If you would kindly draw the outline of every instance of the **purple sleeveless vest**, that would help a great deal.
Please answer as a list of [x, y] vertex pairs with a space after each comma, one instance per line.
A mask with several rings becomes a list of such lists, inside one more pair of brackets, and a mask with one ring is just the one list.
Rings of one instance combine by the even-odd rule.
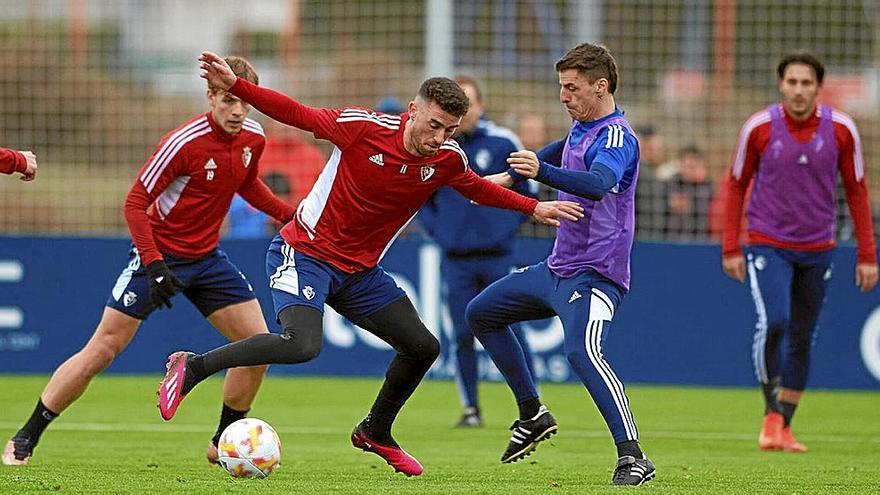
[[834, 133], [831, 108], [822, 104], [820, 108], [820, 123], [812, 139], [806, 143], [800, 143], [791, 135], [785, 123], [779, 103], [769, 107], [771, 118], [771, 129], [770, 140], [759, 161], [747, 214], [749, 230], [756, 231], [786, 242], [803, 243], [820, 243], [834, 239], [836, 216], [836, 182], [839, 153]]
[[[548, 259], [548, 266], [552, 272], [561, 277], [567, 278], [591, 268], [620, 286], [624, 291], [628, 291], [630, 282], [630, 255], [633, 242], [634, 228], [635, 193], [638, 174], [636, 169], [632, 184], [624, 192], [617, 192], [617, 186], [606, 194], [601, 201], [594, 201], [563, 192], [559, 192], [559, 199], [577, 202], [583, 207], [585, 216], [577, 222], [563, 221], [557, 232], [553, 250]], [[583, 161], [587, 151], [593, 144], [599, 132], [605, 127], [615, 124], [622, 126], [635, 135], [625, 118], [614, 117], [587, 132], [576, 146], [569, 147], [571, 131], [578, 122], [574, 120], [563, 150], [562, 169], [586, 171], [589, 165]]]

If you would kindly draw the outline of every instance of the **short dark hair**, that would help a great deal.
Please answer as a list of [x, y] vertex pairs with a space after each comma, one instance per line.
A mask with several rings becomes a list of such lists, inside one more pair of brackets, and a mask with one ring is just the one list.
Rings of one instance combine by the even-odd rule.
[[[252, 83], [258, 85], [259, 83], [259, 78], [255, 70], [249, 61], [242, 57], [238, 56], [230, 56], [223, 58], [227, 63], [235, 74], [235, 75]], [[209, 83], [208, 88], [211, 92], [216, 92], [219, 88], [213, 86]]]
[[790, 64], [802, 64], [812, 67], [816, 76], [818, 84], [822, 84], [825, 70], [824, 66], [818, 58], [809, 52], [803, 51], [798, 51], [784, 56], [777, 67], [777, 72], [779, 80], [783, 79], [785, 71]]
[[637, 137], [638, 136], [641, 138], [649, 138], [657, 134], [657, 130], [654, 126], [649, 124], [638, 126], [635, 129]]
[[588, 43], [583, 43], [571, 49], [556, 62], [555, 68], [558, 73], [565, 70], [574, 69], [588, 78], [591, 83], [601, 78], [605, 78], [609, 81], [608, 92], [614, 95], [618, 82], [618, 70], [617, 63], [607, 47]]
[[702, 157], [704, 154], [701, 148], [697, 144], [693, 143], [689, 143], [680, 149], [679, 156], [693, 155]]
[[457, 117], [462, 117], [467, 113], [469, 106], [469, 100], [461, 87], [454, 80], [444, 77], [435, 77], [425, 80], [419, 88], [418, 95], [427, 100], [432, 101], [437, 103], [443, 111]]
[[469, 76], [464, 75], [460, 75], [455, 77], [455, 81], [461, 86], [467, 85], [471, 86], [474, 90], [476, 95], [476, 99], [478, 102], [482, 102], [482, 95], [480, 87], [477, 81], [473, 78]]
[[273, 193], [280, 195], [288, 195], [291, 191], [291, 185], [289, 179], [279, 172], [272, 171], [265, 174], [262, 178], [263, 181]]

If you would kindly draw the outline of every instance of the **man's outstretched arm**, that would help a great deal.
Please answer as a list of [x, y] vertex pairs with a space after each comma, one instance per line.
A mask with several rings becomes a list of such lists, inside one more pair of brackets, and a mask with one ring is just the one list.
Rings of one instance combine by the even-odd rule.
[[17, 151], [0, 147], [0, 173], [7, 174], [11, 174], [15, 172], [22, 174], [21, 181], [27, 181], [34, 180], [37, 172], [37, 162], [35, 154], [30, 151]]
[[199, 59], [202, 78], [206, 79], [211, 86], [227, 91], [248, 103], [258, 110], [276, 121], [315, 133], [319, 138], [326, 139], [326, 135], [331, 134], [338, 113], [330, 109], [315, 108], [305, 105], [282, 93], [266, 88], [258, 86], [246, 80], [237, 77], [224, 59], [211, 52], [203, 52]]
[[568, 201], [550, 201], [540, 202], [504, 188], [480, 177], [469, 169], [449, 184], [461, 194], [471, 200], [479, 204], [518, 211], [531, 216], [543, 224], [555, 226], [560, 226], [560, 219], [575, 221], [583, 217], [583, 208], [576, 203]]

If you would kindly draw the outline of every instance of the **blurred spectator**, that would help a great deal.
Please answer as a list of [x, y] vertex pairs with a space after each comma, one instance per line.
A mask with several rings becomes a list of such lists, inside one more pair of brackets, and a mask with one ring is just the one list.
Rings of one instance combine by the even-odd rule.
[[543, 116], [535, 113], [529, 113], [524, 115], [518, 120], [517, 133], [520, 138], [524, 148], [528, 150], [536, 151], [540, 149], [548, 143], [546, 135], [546, 122]]
[[664, 237], [673, 240], [709, 240], [709, 216], [710, 206], [714, 192], [714, 186], [708, 175], [708, 165], [704, 154], [696, 145], [690, 145], [682, 149], [678, 162], [679, 169], [666, 184], [666, 216], [664, 224]]
[[655, 178], [661, 181], [669, 181], [673, 176], [677, 174], [680, 168], [680, 157], [676, 157], [659, 163], [653, 170]]
[[[716, 188], [715, 194], [710, 203], [709, 222], [709, 234], [712, 241], [720, 243], [725, 225], [724, 209], [726, 204], [728, 191], [724, 186], [724, 179], [722, 178], [719, 185]], [[741, 230], [738, 238], [742, 243], [747, 239], [746, 218], [746, 212], [751, 194], [751, 188], [750, 186], [745, 195], [743, 212], [741, 218]]]
[[880, 244], [880, 203], [876, 202], [871, 202], [872, 217], [874, 224], [875, 244]]
[[312, 141], [310, 135], [304, 131], [270, 120], [266, 126], [267, 138], [266, 148], [260, 161], [261, 174], [266, 175], [272, 172], [277, 172], [287, 179], [289, 186], [289, 196], [285, 198], [289, 203], [295, 206], [308, 194], [324, 167], [327, 160], [325, 153]]
[[[440, 268], [444, 297], [451, 317], [455, 351], [456, 381], [464, 409], [456, 427], [478, 427], [482, 425], [477, 389], [479, 370], [474, 334], [465, 317], [467, 304], [481, 291], [493, 282], [507, 275], [515, 265], [513, 257], [516, 249], [516, 233], [525, 216], [519, 213], [474, 204], [450, 187], [442, 187], [435, 192], [419, 211], [418, 218], [425, 231], [442, 248], [443, 256]], [[460, 76], [455, 79], [468, 97], [470, 105], [454, 138], [466, 155], [468, 164], [476, 175], [483, 176], [505, 173], [509, 167], [507, 160], [511, 153], [522, 149], [522, 143], [512, 131], [486, 119], [484, 115], [485, 103], [477, 81], [467, 76]], [[528, 368], [532, 372], [530, 347], [522, 327], [514, 323], [509, 328], [525, 355]], [[512, 187], [521, 194], [530, 194], [530, 182], [524, 181]]]
[[[267, 136], [265, 149], [259, 163], [261, 176], [270, 188], [282, 199], [295, 206], [308, 194], [324, 167], [327, 159], [318, 146], [307, 140], [304, 131], [269, 120], [265, 126]], [[232, 203], [227, 220], [228, 229], [225, 236], [229, 238], [261, 238], [270, 236], [277, 230], [276, 226], [264, 215], [257, 211], [236, 195]]]
[[653, 126], [639, 126], [636, 130], [639, 139], [640, 151], [640, 178], [645, 172], [645, 168], [654, 176], [655, 170], [665, 160], [665, 149], [662, 137], [658, 134]]
[[390, 114], [400, 114], [404, 112], [404, 108], [401, 102], [396, 98], [392, 96], [384, 96], [377, 104], [375, 110], [378, 112]]
[[664, 160], [664, 148], [662, 139], [653, 126], [647, 125], [638, 127], [636, 131], [640, 146], [639, 175], [636, 192], [636, 236], [640, 239], [658, 239], [662, 237], [664, 221], [666, 214], [666, 189], [664, 181], [658, 178], [657, 169]]
[[[233, 199], [227, 217], [227, 230], [224, 236], [229, 239], [249, 239], [270, 237], [277, 232], [279, 226], [266, 215], [249, 204], [240, 196], [236, 194]], [[277, 172], [270, 172], [261, 176], [263, 180], [273, 193], [280, 197], [285, 198], [290, 196], [290, 184], [285, 176]]]

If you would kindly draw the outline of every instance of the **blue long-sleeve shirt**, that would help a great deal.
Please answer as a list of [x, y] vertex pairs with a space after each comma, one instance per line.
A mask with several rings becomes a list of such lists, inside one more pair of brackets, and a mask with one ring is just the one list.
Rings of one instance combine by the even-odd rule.
[[[536, 153], [539, 161], [539, 170], [535, 179], [556, 189], [588, 199], [599, 200], [621, 180], [622, 173], [616, 165], [613, 169], [609, 166], [597, 161], [592, 163], [587, 171], [561, 169], [562, 155], [566, 140], [562, 139], [548, 144]], [[510, 169], [509, 172], [516, 184], [527, 178]]]
[[[465, 253], [489, 250], [510, 251], [520, 224], [527, 218], [521, 213], [472, 204], [452, 189], [445, 187], [437, 191], [419, 212], [418, 219], [426, 231], [444, 251], [451, 253]], [[522, 143], [512, 131], [482, 118], [472, 132], [458, 134], [455, 138], [467, 155], [470, 167], [481, 177], [505, 171], [508, 167], [506, 160], [511, 152], [522, 149]], [[536, 196], [535, 184], [523, 182], [514, 188], [518, 193]]]

